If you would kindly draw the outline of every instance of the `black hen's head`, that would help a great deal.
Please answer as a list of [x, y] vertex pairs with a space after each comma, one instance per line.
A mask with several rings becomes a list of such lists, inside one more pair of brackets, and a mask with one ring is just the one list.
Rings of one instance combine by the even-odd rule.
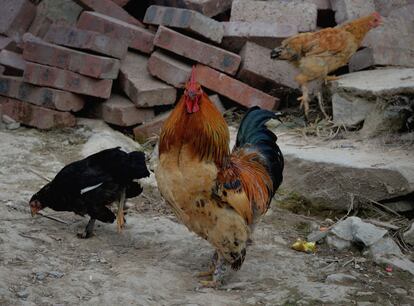
[[51, 187], [50, 183], [48, 183], [36, 193], [32, 196], [29, 202], [30, 207], [32, 216], [36, 215], [38, 212], [46, 207], [49, 207], [53, 201], [52, 198]]

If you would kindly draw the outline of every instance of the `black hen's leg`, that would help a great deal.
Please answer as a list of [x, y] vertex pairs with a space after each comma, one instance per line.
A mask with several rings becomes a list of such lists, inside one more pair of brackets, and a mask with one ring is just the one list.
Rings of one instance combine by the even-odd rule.
[[78, 237], [84, 239], [91, 238], [89, 237], [93, 236], [93, 231], [96, 219], [90, 218], [90, 219], [84, 231], [84, 232], [78, 234]]

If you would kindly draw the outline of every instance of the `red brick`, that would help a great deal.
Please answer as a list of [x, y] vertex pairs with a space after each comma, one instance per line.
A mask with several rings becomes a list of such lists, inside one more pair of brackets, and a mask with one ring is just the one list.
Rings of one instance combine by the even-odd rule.
[[132, 24], [143, 27], [143, 24], [132, 16], [126, 11], [114, 2], [110, 0], [75, 0], [78, 4], [87, 10], [91, 10], [123, 21]]
[[162, 114], [158, 115], [153, 119], [149, 121], [145, 122], [141, 125], [138, 126], [133, 129], [134, 135], [136, 140], [140, 142], [144, 142], [147, 138], [157, 135], [159, 135], [162, 127], [165, 121], [169, 116], [171, 112], [167, 112]]
[[26, 63], [21, 54], [6, 50], [2, 50], [1, 52], [0, 50], [0, 64], [10, 68], [12, 68], [20, 72], [24, 72], [26, 65]]
[[108, 123], [120, 126], [131, 126], [135, 125], [151, 120], [154, 116], [154, 110], [151, 108], [138, 108], [127, 98], [123, 96], [119, 95], [112, 95], [110, 99], [100, 103], [96, 103], [93, 110], [94, 114]]
[[126, 38], [122, 40], [121, 38], [113, 38], [107, 35], [92, 31], [83, 30], [73, 27], [62, 26], [56, 25], [52, 25], [46, 35], [45, 40], [51, 43], [88, 51], [98, 52], [97, 53], [114, 57], [120, 59], [124, 58], [128, 49], [128, 42]]
[[112, 84], [113, 80], [98, 80], [69, 71], [56, 68], [28, 62], [24, 74], [24, 81], [32, 84], [50, 87], [81, 94], [103, 98], [109, 98], [110, 96]]
[[192, 10], [161, 6], [153, 5], [147, 9], [144, 19], [145, 24], [161, 25], [190, 31], [218, 43], [220, 43], [223, 37], [223, 25], [219, 22], [200, 13]]
[[175, 88], [156, 79], [150, 75], [147, 68], [148, 58], [142, 55], [130, 52], [129, 52], [122, 63], [120, 74], [119, 82], [122, 89], [137, 107], [151, 107], [157, 105], [169, 105], [174, 103], [176, 99], [176, 90]]
[[41, 15], [36, 17], [35, 19], [28, 30], [28, 33], [30, 33], [35, 36], [40, 38], [44, 38], [44, 37], [53, 23], [53, 20], [46, 16]]
[[0, 76], [0, 95], [28, 102], [42, 107], [54, 109], [62, 111], [72, 111], [76, 112], [82, 109], [84, 105], [84, 99], [80, 96], [72, 93], [51, 88], [35, 86], [24, 82], [22, 77]]
[[209, 96], [210, 101], [213, 102], [216, 107], [220, 112], [220, 113], [224, 113], [226, 110], [223, 105], [221, 101], [219, 96], [216, 94]]
[[[263, 47], [251, 42], [247, 42], [240, 53], [243, 60], [242, 65], [239, 71], [238, 76], [239, 79], [254, 87], [263, 89], [271, 85], [276, 90], [282, 92], [289, 88], [296, 89], [300, 87], [294, 78], [300, 73], [299, 69], [289, 62], [282, 60], [274, 60], [270, 58], [271, 49]], [[312, 92], [320, 88], [318, 82], [312, 82], [310, 85], [310, 91]]]
[[122, 7], [129, 3], [131, 1], [129, 0], [112, 0], [113, 2]]
[[168, 50], [172, 52], [185, 57], [209, 66], [232, 75], [236, 73], [241, 61], [240, 56], [223, 49], [216, 47], [192, 38], [162, 26], [160, 26], [154, 40], [154, 45]]
[[76, 72], [83, 75], [103, 79], [115, 79], [117, 78], [120, 66], [120, 61], [116, 59], [100, 56], [90, 54], [60, 46], [48, 43], [34, 37], [30, 33], [29, 35], [25, 34], [24, 39], [24, 48], [23, 57], [25, 60], [42, 64]]
[[331, 0], [332, 10], [336, 11], [335, 12], [335, 19], [338, 24], [350, 20], [365, 16], [370, 14], [375, 11], [375, 7], [374, 0]]
[[246, 107], [259, 106], [265, 109], [271, 110], [277, 107], [279, 100], [259, 90], [249, 86], [237, 80], [215, 70], [203, 65], [198, 64], [196, 67], [196, 79], [201, 85], [226, 97]]
[[8, 49], [6, 48], [14, 41], [10, 38], [5, 36], [0, 35], [0, 51], [4, 49]]
[[184, 8], [197, 11], [209, 17], [215, 16], [226, 11], [230, 9], [231, 7], [232, 0], [153, 0], [152, 3], [160, 5], [176, 7]]
[[37, 106], [11, 98], [0, 97], [0, 104], [2, 108], [3, 115], [7, 115], [16, 121], [26, 125], [42, 129], [47, 129], [65, 127], [73, 127], [76, 123], [76, 119], [70, 112], [61, 112]]
[[188, 80], [191, 73], [191, 66], [184, 63], [175, 59], [170, 56], [163, 53], [159, 51], [154, 51], [151, 55], [149, 59], [147, 68], [150, 74], [177, 88], [182, 88]]
[[232, 5], [230, 22], [231, 21], [258, 22], [256, 21], [265, 22], [275, 22], [284, 23], [296, 26], [300, 32], [315, 31], [317, 24], [317, 7], [315, 4], [308, 1], [255, 1], [233, 0]]
[[105, 34], [116, 39], [120, 38], [122, 39], [126, 38], [129, 42], [129, 47], [136, 50], [146, 53], [151, 53], [153, 49], [154, 34], [147, 30], [108, 16], [94, 12], [83, 12], [78, 20], [77, 27], [81, 29], [99, 32], [100, 33]]
[[35, 17], [36, 13], [36, 6], [27, 0], [3, 0], [0, 2], [1, 8], [0, 29], [0, 33], [8, 36], [18, 41], [20, 40], [20, 36], [24, 34], [27, 30]]
[[298, 33], [297, 26], [288, 24], [283, 24], [276, 22], [249, 22], [236, 21], [232, 22], [221, 22], [224, 26], [224, 35], [222, 43], [222, 47], [238, 53], [247, 41], [250, 41], [272, 49], [280, 45], [283, 40]]

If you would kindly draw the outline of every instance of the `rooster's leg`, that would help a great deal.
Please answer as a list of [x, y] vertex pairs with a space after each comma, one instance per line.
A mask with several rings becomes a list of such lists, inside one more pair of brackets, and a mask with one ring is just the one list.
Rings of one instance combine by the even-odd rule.
[[219, 255], [213, 275], [213, 279], [210, 281], [200, 281], [201, 284], [205, 287], [216, 288], [222, 285], [225, 276], [226, 276], [228, 269], [229, 271], [230, 266], [226, 261], [223, 256]]
[[198, 277], [208, 277], [213, 276], [216, 266], [218, 258], [218, 254], [216, 250], [211, 261], [210, 266], [208, 271], [200, 272], [195, 275]]
[[124, 215], [124, 208], [126, 200], [126, 189], [124, 188], [121, 193], [120, 198], [118, 203], [117, 220], [117, 224], [118, 232], [120, 233], [122, 230], [125, 222]]
[[306, 122], [308, 120], [309, 106], [309, 94], [307, 84], [308, 83], [304, 83], [301, 87], [302, 92], [302, 96], [297, 99], [300, 101], [301, 101], [300, 106], [301, 110], [303, 107], [304, 111], [305, 118]]
[[93, 231], [96, 219], [90, 218], [90, 219], [84, 231], [84, 232], [78, 234], [78, 237], [84, 239], [90, 238], [93, 234]]

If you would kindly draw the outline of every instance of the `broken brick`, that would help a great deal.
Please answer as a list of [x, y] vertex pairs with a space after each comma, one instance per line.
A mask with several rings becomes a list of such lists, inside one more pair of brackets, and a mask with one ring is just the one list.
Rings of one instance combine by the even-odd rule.
[[21, 36], [25, 33], [31, 24], [35, 17], [36, 13], [36, 6], [27, 0], [1, 0], [1, 5], [0, 33], [10, 37], [15, 40], [19, 42]]
[[90, 51], [120, 59], [124, 58], [128, 49], [128, 43], [126, 37], [123, 41], [121, 38], [117, 39], [108, 36], [97, 32], [84, 30], [73, 27], [62, 26], [56, 25], [52, 25], [45, 36], [45, 41], [59, 45]]
[[121, 66], [119, 82], [122, 89], [137, 107], [150, 107], [158, 105], [169, 105], [174, 103], [176, 99], [176, 90], [175, 88], [160, 81], [151, 76], [147, 69], [148, 58], [142, 55], [130, 52], [129, 51]]
[[147, 138], [157, 135], [159, 135], [162, 127], [164, 123], [171, 113], [172, 112], [167, 112], [156, 116], [156, 117], [151, 120], [143, 123], [143, 124], [138, 126], [133, 129], [134, 135], [136, 140], [140, 142], [144, 142]]
[[121, 20], [128, 23], [143, 27], [143, 24], [132, 16], [130, 14], [117, 4], [110, 0], [74, 0], [81, 6], [87, 10], [91, 10], [102, 14], [108, 16]]
[[298, 68], [288, 61], [284, 60], [275, 60], [270, 58], [271, 49], [263, 47], [251, 42], [247, 42], [243, 48], [240, 54], [243, 60], [242, 65], [238, 74], [238, 78], [247, 83], [255, 87], [261, 88], [265, 86], [269, 83], [273, 86], [283, 86], [293, 88], [297, 88], [299, 87], [298, 83], [293, 78], [300, 73]]
[[168, 50], [172, 52], [209, 66], [232, 75], [236, 73], [240, 64], [241, 59], [239, 55], [230, 52], [189, 37], [177, 32], [162, 26], [160, 26], [154, 40], [154, 45]]
[[117, 5], [122, 7], [129, 3], [131, 1], [129, 0], [113, 0], [111, 1], [117, 4]]
[[26, 62], [23, 58], [21, 54], [17, 53], [7, 50], [3, 49], [5, 50], [0, 51], [0, 64], [10, 68], [12, 68], [20, 72], [24, 71], [26, 66]]
[[84, 75], [102, 79], [115, 79], [117, 78], [120, 66], [120, 61], [116, 59], [112, 58], [94, 55], [56, 45], [45, 42], [30, 35], [25, 34], [24, 39], [24, 48], [23, 57], [25, 60], [42, 64], [76, 72]]
[[[263, 47], [251, 42], [247, 42], [243, 48], [240, 54], [243, 60], [238, 75], [239, 79], [257, 88], [268, 88], [270, 86], [277, 92], [283, 93], [288, 88], [292, 88], [296, 89], [300, 87], [295, 80], [295, 78], [300, 72], [298, 68], [290, 62], [285, 60], [275, 60], [270, 58], [271, 49]], [[318, 82], [311, 82], [309, 86], [310, 93], [320, 88]]]
[[28, 30], [28, 33], [30, 33], [35, 36], [39, 38], [43, 38], [46, 34], [53, 23], [53, 20], [46, 16], [41, 15], [36, 17], [35, 19]]
[[[389, 17], [385, 18], [386, 20], [383, 25], [368, 32], [362, 44], [362, 45], [371, 49], [372, 53], [367, 64], [386, 66], [399, 66], [414, 67], [414, 58], [412, 55], [414, 52], [414, 31], [412, 26], [414, 18], [407, 20], [407, 16], [414, 8], [414, 4], [405, 7], [404, 9], [398, 9], [391, 12]], [[368, 53], [364, 53], [366, 57]]]
[[169, 7], [153, 5], [147, 9], [144, 19], [144, 22], [148, 24], [169, 26], [169, 27], [187, 30], [202, 36], [215, 42], [220, 43], [223, 36], [223, 25], [220, 23], [197, 12], [192, 10]]
[[72, 93], [51, 88], [35, 86], [24, 82], [22, 77], [4, 76], [0, 76], [0, 95], [28, 102], [42, 107], [54, 109], [62, 111], [72, 111], [76, 112], [82, 109], [84, 105], [84, 99], [80, 96]]
[[304, 32], [313, 31], [316, 29], [317, 15], [317, 7], [314, 3], [293, 1], [252, 1], [234, 0], [232, 4], [231, 15], [230, 21], [235, 21], [254, 22], [258, 21], [265, 22], [276, 22], [284, 24], [289, 24], [297, 27], [299, 32]]
[[138, 108], [127, 98], [120, 95], [112, 95], [109, 99], [103, 102], [97, 103], [93, 108], [93, 112], [97, 117], [102, 118], [105, 122], [116, 125], [121, 126], [132, 126], [150, 120], [154, 117], [154, 110], [151, 108]]
[[11, 38], [4, 36], [0, 35], [0, 51], [4, 49], [7, 49], [8, 46], [13, 43], [13, 40]]
[[159, 51], [154, 51], [151, 55], [148, 61], [148, 65], [147, 67], [150, 74], [177, 88], [182, 88], [188, 80], [191, 73], [191, 66], [179, 61], [174, 58]]
[[0, 104], [2, 109], [3, 115], [7, 115], [16, 121], [26, 125], [42, 129], [46, 129], [66, 127], [73, 127], [76, 123], [76, 118], [69, 112], [61, 112], [37, 106], [11, 98], [0, 97]]
[[228, 10], [231, 6], [232, 0], [153, 0], [152, 3], [159, 5], [175, 7], [183, 8], [192, 10], [197, 11], [201, 13], [206, 16], [210, 17], [215, 16]]
[[32, 84], [50, 87], [81, 94], [103, 98], [109, 98], [111, 91], [113, 81], [108, 79], [100, 80], [81, 75], [73, 72], [53, 67], [46, 66], [29, 62], [27, 62], [26, 69], [24, 73], [24, 81]]
[[239, 52], [246, 42], [247, 41], [251, 41], [261, 45], [272, 49], [280, 45], [283, 40], [298, 33], [296, 26], [288, 24], [282, 24], [275, 22], [248, 22], [236, 21], [234, 22], [221, 22], [224, 26], [224, 36], [222, 42], [223, 47], [234, 52]]
[[203, 65], [197, 64], [196, 69], [196, 79], [201, 85], [226, 97], [246, 107], [259, 106], [265, 109], [271, 110], [277, 107], [279, 100], [259, 90], [249, 86], [237, 80], [215, 70]]
[[354, 19], [368, 15], [375, 11], [375, 7], [374, 0], [331, 0], [332, 10], [336, 11], [335, 12], [335, 19], [338, 24], [342, 23], [346, 21]]
[[220, 113], [224, 113], [226, 109], [224, 107], [221, 101], [219, 96], [216, 94], [209, 96], [210, 101], [213, 102], [213, 103], [219, 111]]
[[81, 15], [78, 21], [77, 26], [78, 28], [97, 32], [104, 34], [116, 39], [127, 39], [129, 43], [130, 48], [146, 53], [151, 53], [153, 49], [154, 34], [146, 29], [139, 27], [105, 15], [94, 12], [85, 11]]

